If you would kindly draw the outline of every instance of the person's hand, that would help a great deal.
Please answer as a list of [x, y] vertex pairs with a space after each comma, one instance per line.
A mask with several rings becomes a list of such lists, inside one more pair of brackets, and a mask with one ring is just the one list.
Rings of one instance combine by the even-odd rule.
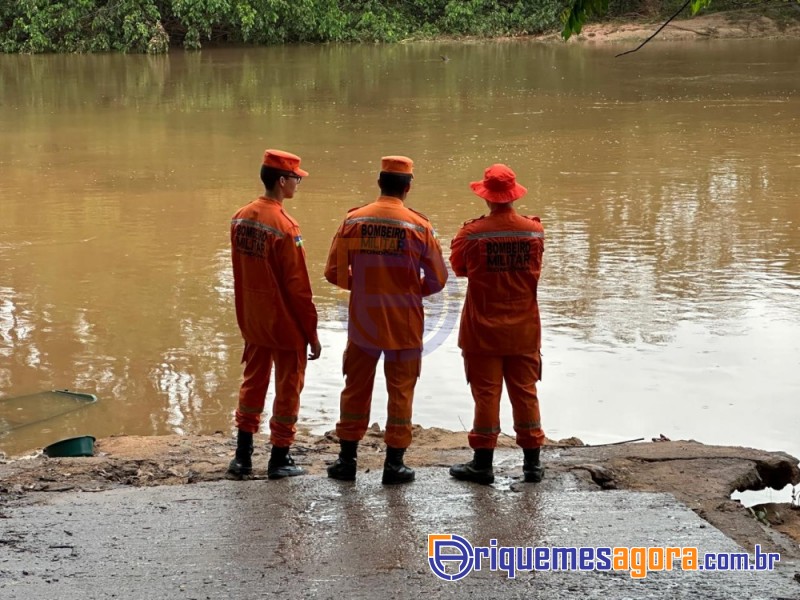
[[322, 347], [320, 342], [317, 340], [309, 344], [311, 351], [307, 358], [310, 360], [315, 360], [319, 358], [321, 354]]

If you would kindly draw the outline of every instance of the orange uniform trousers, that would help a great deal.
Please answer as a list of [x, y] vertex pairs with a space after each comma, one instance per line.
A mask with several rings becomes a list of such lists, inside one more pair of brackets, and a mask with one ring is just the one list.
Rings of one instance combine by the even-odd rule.
[[345, 378], [345, 387], [340, 396], [340, 418], [336, 425], [336, 433], [342, 441], [360, 441], [364, 436], [369, 425], [372, 395], [377, 364], [382, 353], [384, 356], [384, 369], [388, 394], [387, 417], [384, 440], [387, 446], [394, 448], [407, 448], [412, 442], [412, 409], [414, 390], [420, 373], [421, 363], [421, 349], [386, 350], [362, 348], [348, 341], [344, 354], [343, 367]]
[[245, 364], [243, 382], [240, 389], [238, 406], [235, 415], [237, 429], [252, 433], [258, 433], [273, 366], [275, 366], [275, 395], [270, 426], [270, 440], [273, 446], [290, 447], [294, 441], [299, 410], [300, 396], [303, 388], [307, 357], [305, 350], [279, 350], [246, 343], [242, 360]]
[[537, 394], [536, 383], [541, 377], [541, 357], [539, 353], [519, 355], [498, 356], [463, 352], [467, 378], [474, 399], [475, 407], [473, 427], [468, 436], [470, 447], [474, 449], [495, 449], [500, 431], [500, 404], [503, 382], [505, 380], [512, 407], [513, 418], [517, 445], [524, 449], [540, 448], [544, 443], [545, 435], [541, 427], [539, 404]]

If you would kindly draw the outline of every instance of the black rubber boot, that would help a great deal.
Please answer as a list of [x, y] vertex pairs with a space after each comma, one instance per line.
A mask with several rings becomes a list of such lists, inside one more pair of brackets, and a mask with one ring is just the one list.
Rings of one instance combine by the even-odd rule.
[[269, 479], [279, 479], [287, 477], [299, 476], [305, 474], [304, 470], [296, 465], [292, 457], [289, 453], [289, 447], [279, 447], [273, 446], [267, 468], [267, 474]]
[[412, 482], [415, 478], [415, 471], [404, 464], [403, 459], [406, 448], [393, 448], [387, 446], [382, 481], [383, 484], [399, 484]]
[[238, 430], [237, 441], [237, 447], [234, 458], [230, 463], [227, 472], [234, 476], [241, 477], [252, 475], [253, 433]]
[[340, 451], [339, 456], [335, 462], [327, 468], [328, 477], [334, 479], [344, 481], [353, 481], [356, 479], [357, 465], [357, 453], [358, 441], [352, 441], [340, 440]]
[[488, 485], [494, 483], [494, 476], [492, 464], [494, 449], [475, 449], [473, 458], [469, 463], [452, 465], [449, 471], [450, 475], [457, 479]]
[[524, 458], [523, 469], [524, 481], [527, 482], [537, 483], [543, 480], [544, 472], [544, 468], [540, 463], [540, 448], [533, 449], [524, 449]]

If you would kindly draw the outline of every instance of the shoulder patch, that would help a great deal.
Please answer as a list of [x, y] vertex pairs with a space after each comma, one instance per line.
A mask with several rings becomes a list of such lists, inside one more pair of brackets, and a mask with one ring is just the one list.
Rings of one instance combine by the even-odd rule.
[[369, 203], [365, 204], [363, 204], [349, 209], [348, 208], [347, 213], [349, 213], [364, 207], [367, 206], [368, 206]]
[[480, 220], [485, 218], [486, 216], [487, 215], [483, 215], [481, 216], [476, 218], [470, 219], [462, 223], [462, 227], [466, 226], [472, 223]]
[[430, 222], [430, 220], [427, 216], [420, 212], [412, 208], [408, 207], [406, 207], [407, 209], [421, 217], [427, 221]]
[[537, 216], [525, 216], [525, 218], [541, 223], [541, 221], [539, 217]]

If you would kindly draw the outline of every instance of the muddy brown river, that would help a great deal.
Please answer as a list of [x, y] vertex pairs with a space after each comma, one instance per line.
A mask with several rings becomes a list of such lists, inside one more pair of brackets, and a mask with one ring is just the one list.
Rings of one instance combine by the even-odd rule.
[[[545, 265], [540, 285], [544, 364], [540, 393], [545, 431], [552, 439], [576, 435], [590, 444], [657, 436], [791, 451], [800, 456], [800, 97], [800, 41], [653, 42], [635, 55], [614, 59], [625, 46], [514, 42], [300, 47], [175, 52], [167, 56], [0, 56], [0, 452], [21, 453], [73, 435], [196, 433], [230, 430], [239, 381], [242, 344], [235, 321], [228, 247], [229, 217], [261, 192], [258, 172], [262, 151], [269, 146], [297, 152], [310, 174], [286, 208], [300, 221], [321, 321], [322, 359], [309, 365], [300, 421], [315, 433], [335, 426], [345, 334], [346, 298], [323, 279], [323, 265], [332, 235], [347, 209], [373, 200], [381, 155], [406, 153], [417, 163], [410, 205], [431, 217], [446, 250], [461, 221], [483, 214], [484, 204], [467, 188], [491, 162], [509, 163], [530, 193], [518, 203], [521, 212], [540, 215], [546, 231]], [[456, 342], [457, 319], [466, 284], [454, 278], [427, 306], [426, 350], [413, 419], [426, 427], [469, 428], [473, 409]], [[99, 401], [53, 419], [51, 405], [6, 400], [57, 387], [97, 394]], [[382, 376], [378, 376], [372, 420], [386, 419]], [[513, 434], [508, 402], [503, 407], [503, 431]]]

